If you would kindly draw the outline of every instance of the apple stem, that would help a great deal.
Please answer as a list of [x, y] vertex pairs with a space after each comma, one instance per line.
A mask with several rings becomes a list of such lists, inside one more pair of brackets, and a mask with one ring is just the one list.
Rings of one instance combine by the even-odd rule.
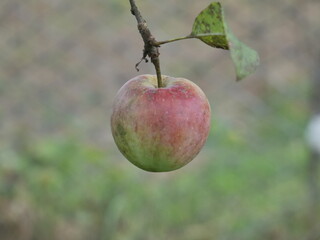
[[152, 62], [154, 65], [156, 70], [157, 80], [157, 84], [158, 88], [162, 88], [163, 86], [162, 78], [161, 73], [160, 66], [160, 62], [159, 58], [156, 58], [152, 60]]
[[143, 60], [147, 61], [146, 57], [148, 56], [151, 60], [155, 67], [157, 76], [157, 82], [158, 88], [164, 87], [163, 86], [161, 74], [159, 57], [160, 53], [159, 52], [159, 45], [157, 45], [157, 42], [151, 33], [151, 32], [148, 27], [146, 22], [142, 16], [135, 2], [135, 0], [129, 0], [130, 2], [131, 8], [131, 12], [136, 18], [138, 25], [138, 29], [142, 38], [143, 38], [144, 44], [143, 56], [140, 62], [136, 64], [136, 68], [138, 71], [138, 66], [142, 60]]

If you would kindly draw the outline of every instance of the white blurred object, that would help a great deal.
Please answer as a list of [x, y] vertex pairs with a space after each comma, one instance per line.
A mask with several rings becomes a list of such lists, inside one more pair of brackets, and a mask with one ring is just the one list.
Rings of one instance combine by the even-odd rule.
[[311, 148], [316, 152], [320, 154], [320, 114], [318, 115], [314, 115], [316, 116], [312, 117], [307, 127], [306, 132], [306, 139]]

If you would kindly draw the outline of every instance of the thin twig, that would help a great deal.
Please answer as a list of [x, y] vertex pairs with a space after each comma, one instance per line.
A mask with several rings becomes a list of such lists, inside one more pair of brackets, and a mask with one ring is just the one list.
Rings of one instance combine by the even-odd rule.
[[142, 60], [146, 60], [146, 56], [150, 57], [151, 61], [154, 65], [156, 70], [157, 76], [158, 87], [160, 88], [163, 87], [162, 79], [161, 74], [159, 57], [160, 53], [159, 52], [159, 46], [156, 45], [157, 42], [151, 33], [146, 23], [146, 22], [142, 16], [135, 2], [135, 0], [129, 0], [130, 2], [131, 8], [131, 12], [135, 17], [137, 21], [138, 25], [138, 29], [143, 39], [144, 43], [144, 45], [143, 56], [141, 60], [136, 66], [136, 69]]

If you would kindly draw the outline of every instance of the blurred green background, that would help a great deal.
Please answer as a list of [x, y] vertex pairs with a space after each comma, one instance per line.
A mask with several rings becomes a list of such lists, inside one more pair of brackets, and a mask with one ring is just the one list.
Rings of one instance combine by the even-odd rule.
[[[129, 11], [129, 1], [123, 0], [23, 0], [1, 0], [0, 7], [0, 240], [169, 240], [320, 240], [320, 211], [314, 182], [320, 182], [319, 176], [310, 168], [311, 154], [304, 138], [305, 127], [318, 104], [310, 104], [312, 92], [314, 85], [315, 72], [319, 70], [320, 48], [319, 22], [320, 1], [300, 0], [268, 1], [258, 0], [222, 1], [226, 11], [226, 17], [233, 31], [240, 39], [259, 52], [262, 64], [256, 73], [239, 83], [235, 83], [235, 74], [228, 52], [211, 48], [196, 39], [161, 46], [161, 64], [163, 74], [190, 79], [200, 86], [208, 96], [213, 112], [211, 133], [205, 146], [195, 160], [182, 169], [168, 173], [149, 173], [137, 168], [124, 159], [113, 142], [109, 125], [113, 99], [121, 86], [128, 80], [138, 74], [133, 67], [141, 59], [143, 44], [136, 27], [136, 21]], [[137, 0], [138, 5], [157, 40], [165, 40], [189, 34], [195, 16], [209, 4], [209, 0], [184, 0], [177, 1]], [[152, 64], [141, 64], [139, 73], [155, 73]]]

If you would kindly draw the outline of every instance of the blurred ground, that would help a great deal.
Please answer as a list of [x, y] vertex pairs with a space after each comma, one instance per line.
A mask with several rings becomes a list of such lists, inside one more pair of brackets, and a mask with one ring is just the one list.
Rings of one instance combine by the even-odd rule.
[[[308, 0], [264, 1], [260, 0], [222, 1], [226, 11], [226, 17], [235, 34], [243, 41], [258, 51], [261, 58], [261, 65], [256, 73], [239, 83], [235, 82], [234, 70], [227, 52], [211, 48], [196, 40], [189, 40], [161, 46], [161, 65], [163, 74], [188, 78], [198, 84], [207, 94], [213, 110], [212, 130], [205, 148], [195, 160], [184, 168], [173, 173], [149, 174], [134, 167], [121, 156], [112, 140], [109, 123], [113, 99], [118, 89], [128, 80], [138, 74], [133, 67], [141, 57], [143, 45], [136, 28], [136, 21], [129, 11], [129, 1], [123, 0], [64, 1], [58, 0], [1, 0], [0, 5], [0, 240], [113, 239], [198, 239], [236, 240], [258, 239], [320, 240], [320, 210], [310, 206], [307, 165], [310, 153], [304, 142], [304, 129], [310, 115], [309, 102], [313, 71], [319, 67], [319, 20], [320, 2]], [[210, 0], [158, 1], [154, 0], [136, 1], [157, 40], [165, 40], [189, 34], [195, 16], [209, 4]], [[142, 63], [139, 73], [154, 73], [153, 65]]]

